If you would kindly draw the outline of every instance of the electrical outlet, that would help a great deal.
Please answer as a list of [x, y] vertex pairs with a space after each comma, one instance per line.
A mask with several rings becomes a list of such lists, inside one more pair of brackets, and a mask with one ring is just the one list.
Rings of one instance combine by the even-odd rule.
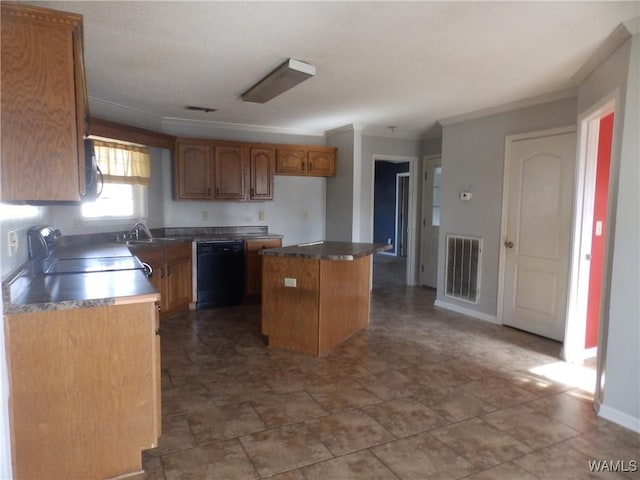
[[387, 240], [387, 244], [390, 245], [392, 244], [392, 242], [391, 238], [388, 238]]
[[258, 214], [258, 220], [260, 221], [264, 221], [264, 216], [265, 218], [264, 211], [259, 211]]
[[306, 221], [307, 219], [308, 221], [308, 215], [309, 217], [308, 211], [304, 210], [306, 211], [303, 211], [302, 215], [302, 219]]
[[287, 287], [293, 287], [293, 288], [297, 287], [297, 279], [295, 278], [284, 277], [284, 286]]
[[18, 236], [16, 231], [9, 231], [8, 234], [8, 239], [9, 253], [8, 251], [9, 256], [13, 256], [17, 254], [18, 248]]
[[201, 213], [201, 221], [207, 221], [209, 218], [209, 212], [207, 210], [203, 210]]

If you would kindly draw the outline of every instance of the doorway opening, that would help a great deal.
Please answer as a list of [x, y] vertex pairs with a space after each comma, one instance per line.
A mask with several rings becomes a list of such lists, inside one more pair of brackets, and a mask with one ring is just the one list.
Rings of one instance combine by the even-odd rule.
[[381, 155], [373, 155], [371, 190], [371, 228], [371, 238], [374, 243], [392, 244], [392, 249], [374, 256], [373, 263], [373, 287], [408, 285], [417, 285], [417, 269], [415, 264], [417, 243], [416, 229], [417, 199], [417, 188], [416, 184], [417, 174], [417, 158]]
[[573, 244], [573, 262], [571, 276], [569, 309], [567, 320], [564, 349], [564, 359], [569, 362], [596, 366], [596, 358], [602, 356], [598, 350], [604, 345], [603, 339], [602, 314], [608, 306], [602, 304], [606, 290], [607, 246], [610, 242], [609, 233], [609, 211], [611, 158], [615, 117], [615, 100], [611, 99], [597, 107], [581, 121], [579, 152], [577, 171], [574, 243]]

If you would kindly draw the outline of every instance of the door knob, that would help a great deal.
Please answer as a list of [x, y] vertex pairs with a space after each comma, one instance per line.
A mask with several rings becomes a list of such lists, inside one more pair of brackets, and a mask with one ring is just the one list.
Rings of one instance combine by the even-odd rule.
[[513, 248], [514, 247], [514, 243], [511, 241], [505, 241], [504, 243], [505, 247], [509, 248]]

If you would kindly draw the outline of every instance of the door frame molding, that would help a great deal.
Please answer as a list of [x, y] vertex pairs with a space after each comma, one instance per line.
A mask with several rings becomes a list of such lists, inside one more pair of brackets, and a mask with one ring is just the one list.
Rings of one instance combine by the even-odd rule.
[[[616, 112], [617, 99], [615, 94], [606, 97], [578, 119], [578, 155], [575, 173], [575, 193], [573, 226], [571, 252], [570, 276], [567, 319], [563, 352], [563, 357], [567, 362], [578, 363], [589, 357], [589, 352], [584, 348], [589, 281], [590, 261], [585, 259], [585, 255], [591, 252], [591, 242], [595, 189], [595, 180], [597, 160], [599, 131], [594, 132], [593, 128], [599, 128], [600, 119], [607, 114]], [[603, 264], [602, 287], [607, 286], [606, 264], [611, 231], [607, 220], [606, 225]], [[596, 348], [601, 346], [601, 329], [599, 325], [598, 344]], [[601, 301], [600, 318], [603, 318]], [[614, 130], [617, 124], [614, 116]], [[613, 157], [613, 137], [612, 139], [612, 159]], [[611, 215], [608, 209], [607, 218]]]
[[427, 170], [432, 165], [436, 163], [442, 168], [442, 154], [431, 154], [422, 156], [422, 166], [421, 183], [422, 197], [421, 208], [420, 249], [419, 262], [420, 266], [419, 275], [419, 285], [424, 286], [428, 286], [431, 288], [437, 288], [437, 277], [438, 259], [440, 254], [439, 249], [438, 240], [436, 240], [435, 256], [436, 282], [432, 285], [427, 285], [425, 278], [425, 269], [428, 259], [426, 251], [426, 245], [427, 237], [426, 233], [427, 229], [432, 227], [433, 217], [433, 185], [432, 172]]
[[[410, 172], [403, 172], [401, 173], [396, 173], [396, 186], [395, 225], [395, 256], [401, 256], [399, 247], [400, 247], [399, 239], [400, 237], [398, 229], [400, 208], [400, 200], [401, 200], [399, 196], [400, 192], [401, 178], [405, 177], [409, 177], [409, 184], [410, 182]], [[409, 208], [407, 212], [407, 217], [409, 217]], [[405, 223], [410, 219], [406, 218]], [[408, 241], [409, 236], [408, 234], [407, 239]], [[406, 193], [409, 195], [409, 192]]]
[[[499, 257], [498, 280], [497, 310], [496, 319], [498, 324], [503, 325], [503, 319], [504, 285], [504, 280], [506, 264], [506, 250], [503, 245], [507, 238], [507, 217], [509, 202], [509, 195], [508, 186], [510, 170], [510, 165], [508, 160], [511, 154], [511, 144], [516, 141], [544, 137], [553, 136], [571, 133], [576, 133], [576, 128], [575, 124], [566, 126], [517, 134], [505, 136], [505, 149], [503, 169], [502, 201], [500, 239], [500, 252]], [[573, 224], [570, 231], [573, 232]], [[571, 285], [567, 285], [568, 289]]]
[[370, 238], [373, 239], [374, 220], [375, 172], [375, 161], [388, 161], [398, 163], [409, 162], [409, 217], [408, 228], [409, 226], [407, 261], [406, 276], [406, 285], [413, 286], [417, 285], [417, 263], [418, 265], [417, 250], [418, 238], [416, 224], [420, 214], [418, 207], [418, 188], [419, 166], [419, 158], [412, 156], [400, 156], [396, 155], [372, 154], [371, 183], [371, 195], [370, 202], [371, 206], [370, 213], [371, 223]]

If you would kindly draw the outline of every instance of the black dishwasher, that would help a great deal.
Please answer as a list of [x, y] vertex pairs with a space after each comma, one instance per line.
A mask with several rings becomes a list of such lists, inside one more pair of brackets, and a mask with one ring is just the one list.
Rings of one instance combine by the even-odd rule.
[[244, 291], [244, 260], [245, 254], [243, 241], [218, 241], [214, 242], [197, 242], [197, 310], [219, 306], [229, 306], [243, 303]]

